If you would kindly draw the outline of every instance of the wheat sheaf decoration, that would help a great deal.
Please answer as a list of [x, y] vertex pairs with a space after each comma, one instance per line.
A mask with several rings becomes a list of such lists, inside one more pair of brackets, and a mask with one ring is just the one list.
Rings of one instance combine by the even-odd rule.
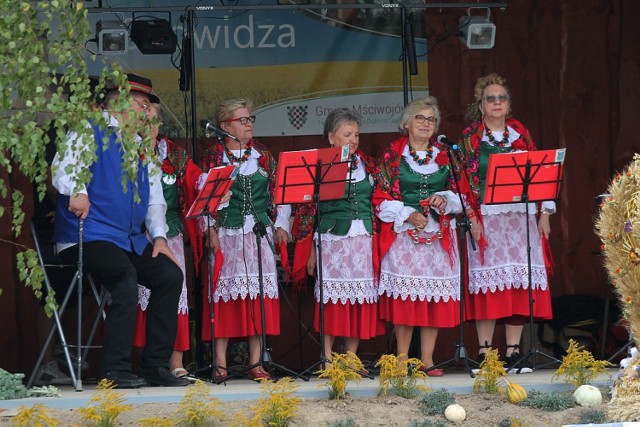
[[[595, 224], [596, 232], [602, 242], [601, 248], [604, 256], [605, 265], [615, 292], [620, 302], [624, 318], [629, 322], [630, 332], [634, 338], [636, 346], [640, 348], [640, 154], [635, 154], [633, 160], [623, 171], [614, 177], [600, 206], [600, 211]], [[619, 420], [634, 421], [639, 420], [640, 414], [640, 358], [636, 355], [625, 368], [618, 373], [613, 389], [613, 395], [610, 405], [610, 415]]]
[[607, 195], [601, 203], [599, 215], [596, 221], [596, 232], [602, 242], [601, 248], [604, 256], [605, 265], [616, 294], [620, 302], [624, 318], [629, 321], [631, 331], [638, 347], [640, 336], [640, 154], [635, 154], [633, 160], [622, 173], [617, 174], [608, 188]]

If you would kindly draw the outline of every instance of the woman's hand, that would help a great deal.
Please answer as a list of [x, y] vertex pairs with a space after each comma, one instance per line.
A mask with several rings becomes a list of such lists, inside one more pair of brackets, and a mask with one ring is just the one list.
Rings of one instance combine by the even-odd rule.
[[445, 197], [438, 195], [431, 195], [426, 199], [429, 203], [429, 205], [434, 207], [438, 209], [444, 210], [447, 204], [447, 200]]
[[407, 218], [406, 222], [408, 222], [412, 225], [418, 230], [421, 230], [425, 228], [428, 222], [428, 218], [424, 215], [416, 211], [416, 212], [411, 213], [409, 217]]
[[541, 235], [548, 239], [550, 234], [550, 215], [541, 212], [538, 224], [538, 229]]
[[205, 236], [206, 238], [206, 246], [212, 249], [215, 254], [220, 247], [220, 243], [218, 234], [214, 227], [209, 227]]
[[469, 219], [471, 227], [471, 232], [472, 236], [475, 241], [480, 241], [484, 233], [484, 231], [482, 225], [478, 219], [476, 218], [478, 217], [473, 217]]
[[284, 243], [286, 244], [287, 243], [289, 239], [289, 235], [288, 234], [285, 230], [281, 228], [277, 228], [276, 230], [276, 234], [275, 238], [276, 244]]
[[219, 204], [222, 205], [228, 202], [229, 202], [230, 199], [232, 194], [231, 190], [230, 190], [222, 196]]
[[309, 276], [315, 277], [316, 275], [315, 268], [316, 270], [316, 253], [315, 244], [312, 243], [309, 258], [307, 264], [307, 272]]

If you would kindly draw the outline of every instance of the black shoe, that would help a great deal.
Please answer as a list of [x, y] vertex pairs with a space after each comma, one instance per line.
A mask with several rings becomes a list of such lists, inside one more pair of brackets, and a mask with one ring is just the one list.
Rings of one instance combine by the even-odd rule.
[[189, 385], [190, 381], [185, 378], [180, 378], [173, 375], [167, 367], [152, 367], [150, 368], [143, 368], [141, 372], [143, 377], [149, 385], [154, 386], [176, 387]]
[[524, 360], [520, 361], [521, 357], [519, 352], [514, 351], [511, 356], [505, 357], [506, 361], [506, 373], [510, 373], [514, 372], [518, 374], [525, 373], [529, 373], [533, 372], [532, 369], [524, 365]]
[[141, 378], [134, 374], [129, 371], [109, 371], [102, 375], [103, 378], [113, 382], [115, 388], [125, 389], [130, 388], [136, 388], [143, 387], [147, 385], [145, 379]]

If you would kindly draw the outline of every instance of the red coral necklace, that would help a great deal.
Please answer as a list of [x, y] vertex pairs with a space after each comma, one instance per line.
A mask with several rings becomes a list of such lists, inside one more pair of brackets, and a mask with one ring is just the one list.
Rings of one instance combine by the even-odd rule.
[[410, 145], [409, 153], [415, 162], [419, 165], [423, 165], [428, 164], [431, 160], [433, 156], [433, 148], [430, 143], [426, 149], [426, 155], [424, 158], [420, 159], [417, 154], [416, 150]]
[[232, 163], [237, 163], [241, 164], [249, 159], [250, 157], [253, 145], [253, 141], [252, 140], [247, 143], [245, 150], [243, 154], [240, 158], [236, 157], [229, 148], [225, 145], [225, 150], [227, 155]]
[[505, 147], [508, 144], [509, 140], [509, 132], [507, 127], [505, 124], [505, 127], [502, 140], [498, 142], [493, 135], [493, 134], [490, 128], [485, 124], [485, 127], [486, 131], [489, 141], [490, 142], [495, 146], [501, 147]]

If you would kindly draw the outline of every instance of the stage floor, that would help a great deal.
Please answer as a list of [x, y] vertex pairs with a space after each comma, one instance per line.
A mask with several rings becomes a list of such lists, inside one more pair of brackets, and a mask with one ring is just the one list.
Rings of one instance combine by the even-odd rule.
[[[0, 401], [0, 409], [10, 410], [23, 406], [31, 407], [34, 403], [41, 403], [51, 408], [75, 408], [85, 406], [95, 392], [96, 384], [85, 381], [83, 391], [76, 391], [70, 386], [60, 387], [60, 397], [32, 398]], [[159, 403], [179, 403], [188, 387], [145, 387], [137, 389], [117, 389], [125, 397], [125, 403], [132, 404]], [[509, 374], [508, 377], [529, 391], [534, 390], [544, 392], [575, 389], [572, 385], [563, 383], [561, 379], [552, 380], [556, 368], [552, 369], [538, 369], [531, 373]], [[212, 395], [223, 401], [238, 400], [251, 400], [260, 398], [260, 384], [247, 379], [231, 379], [221, 385], [208, 382]], [[444, 377], [429, 377], [424, 385], [436, 389], [443, 388], [454, 394], [471, 394], [474, 380], [463, 368], [446, 368]], [[298, 395], [303, 398], [312, 399], [327, 399], [327, 388], [323, 386], [327, 380], [315, 377], [307, 381], [296, 379]], [[377, 395], [379, 382], [377, 376], [372, 379], [363, 378], [359, 383], [351, 382], [346, 390], [354, 397], [372, 397]], [[612, 367], [607, 373], [600, 376], [591, 384], [598, 387], [609, 388], [618, 370]]]

